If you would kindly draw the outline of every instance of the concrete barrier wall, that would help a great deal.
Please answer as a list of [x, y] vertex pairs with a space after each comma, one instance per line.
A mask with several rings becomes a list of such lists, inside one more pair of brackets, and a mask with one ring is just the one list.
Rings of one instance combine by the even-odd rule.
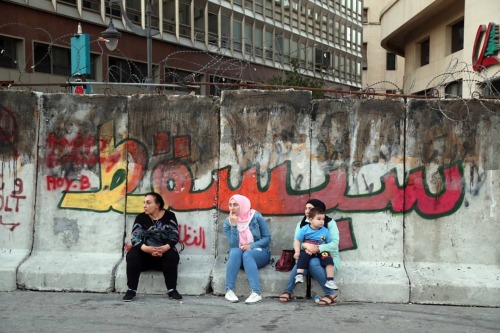
[[[271, 228], [273, 263], [260, 272], [262, 291], [265, 296], [277, 296], [284, 288], [289, 274], [274, 271], [274, 263], [282, 249], [292, 248], [294, 226], [302, 217], [305, 203], [310, 197], [321, 198], [339, 227], [342, 265], [337, 276], [342, 301], [407, 302], [499, 306], [500, 255], [497, 244], [500, 240], [498, 210], [498, 144], [500, 103], [484, 101], [427, 101], [333, 100], [311, 101], [311, 93], [292, 91], [225, 91], [221, 100], [195, 96], [136, 96], [128, 97], [55, 95], [6, 92], [0, 93], [0, 157], [2, 162], [0, 196], [20, 203], [18, 212], [0, 207], [0, 251], [2, 282], [0, 290], [23, 288], [39, 290], [124, 291], [126, 287], [124, 254], [130, 245], [130, 230], [136, 214], [141, 212], [144, 193], [154, 190], [161, 193], [177, 216], [184, 245], [179, 268], [179, 291], [185, 294], [224, 293], [227, 246], [221, 223], [227, 217], [227, 201], [233, 193], [242, 193], [251, 198], [254, 207], [264, 215]], [[157, 271], [141, 274], [140, 293], [165, 293], [163, 278]], [[249, 293], [248, 284], [242, 273], [235, 291], [243, 296]], [[298, 296], [305, 295], [304, 285], [295, 291]], [[319, 285], [313, 283], [313, 293], [320, 293]]]
[[419, 303], [452, 303], [478, 305], [499, 305], [500, 285], [500, 256], [499, 185], [500, 147], [498, 143], [500, 131], [498, 103], [474, 100], [425, 103], [421, 101], [411, 101], [408, 108], [407, 143], [407, 154], [406, 165], [409, 170], [421, 168], [424, 188], [427, 195], [426, 201], [415, 198], [413, 213], [405, 216], [405, 263], [411, 286], [410, 302]]
[[40, 123], [38, 133], [38, 161], [36, 182], [29, 185], [36, 189], [33, 247], [30, 256], [18, 269], [17, 282], [20, 287], [32, 289], [51, 290], [113, 291], [114, 287], [112, 272], [122, 256], [124, 228], [125, 179], [127, 164], [127, 148], [117, 142], [128, 133], [127, 98], [96, 96], [78, 99], [70, 95], [56, 94], [40, 96]]
[[0, 91], [0, 290], [10, 291], [17, 289], [16, 279], [17, 267], [29, 256], [32, 247], [34, 230], [33, 226], [34, 216], [37, 155], [37, 133], [39, 114], [37, 95], [32, 93], [9, 93]]

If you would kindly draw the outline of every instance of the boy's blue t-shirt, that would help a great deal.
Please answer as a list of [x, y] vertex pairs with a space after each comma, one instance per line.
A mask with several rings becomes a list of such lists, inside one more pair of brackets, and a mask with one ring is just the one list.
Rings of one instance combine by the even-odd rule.
[[329, 243], [331, 240], [329, 232], [326, 227], [322, 227], [316, 230], [312, 228], [309, 224], [302, 227], [298, 232], [295, 238], [301, 242], [305, 242], [310, 243], [321, 245], [322, 244]]

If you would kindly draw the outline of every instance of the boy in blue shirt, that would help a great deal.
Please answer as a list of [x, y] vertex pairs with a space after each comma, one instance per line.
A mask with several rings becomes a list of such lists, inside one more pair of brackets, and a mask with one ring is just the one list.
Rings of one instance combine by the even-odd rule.
[[314, 208], [309, 211], [310, 224], [303, 226], [295, 236], [294, 245], [294, 257], [297, 261], [297, 274], [295, 278], [295, 284], [304, 282], [303, 272], [308, 267], [310, 259], [313, 257], [318, 257], [322, 266], [325, 267], [327, 278], [325, 285], [327, 288], [334, 289], [338, 289], [333, 277], [334, 275], [334, 269], [333, 260], [329, 252], [323, 252], [311, 255], [307, 254], [304, 250], [301, 250], [301, 244], [304, 242], [319, 245], [327, 243], [331, 241], [328, 229], [324, 227], [325, 213], [321, 208]]

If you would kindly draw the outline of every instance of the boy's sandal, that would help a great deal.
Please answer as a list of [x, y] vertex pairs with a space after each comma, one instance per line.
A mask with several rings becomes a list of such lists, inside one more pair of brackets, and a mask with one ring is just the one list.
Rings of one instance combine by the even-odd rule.
[[291, 294], [289, 292], [285, 292], [280, 296], [279, 297], [279, 301], [283, 303], [286, 303], [290, 301]]
[[337, 304], [337, 299], [336, 301], [337, 295], [338, 294], [333, 294], [335, 295], [326, 295], [319, 300], [317, 304], [319, 306], [328, 306]]

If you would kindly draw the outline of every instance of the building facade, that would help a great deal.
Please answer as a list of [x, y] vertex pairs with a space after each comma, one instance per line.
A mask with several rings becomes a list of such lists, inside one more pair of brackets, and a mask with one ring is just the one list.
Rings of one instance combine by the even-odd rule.
[[[141, 29], [150, 28], [157, 32], [152, 39], [152, 59], [153, 69], [152, 82], [160, 84], [199, 84], [201, 94], [217, 94], [213, 82], [236, 83], [242, 82], [265, 83], [295, 68], [306, 76], [324, 81], [324, 88], [344, 90], [356, 90], [361, 88], [362, 38], [362, 0], [319, 0], [311, 1], [289, 0], [209, 0], [122, 0], [128, 18]], [[0, 44], [4, 51], [0, 56], [0, 71], [4, 80], [30, 84], [43, 83], [64, 83], [71, 74], [70, 38], [76, 33], [79, 22], [83, 33], [90, 35], [91, 70], [88, 79], [94, 81], [128, 83], [143, 83], [147, 70], [146, 39], [135, 33], [123, 18], [119, 5], [108, 0], [5, 0], [0, 3]], [[116, 28], [122, 33], [116, 50], [112, 52], [106, 49], [101, 33], [108, 26], [110, 15]], [[146, 21], [149, 1], [153, 10], [150, 26]]]
[[382, 94], [391, 94], [404, 92], [405, 89], [403, 80], [404, 74], [404, 58], [391, 51], [384, 49], [381, 44], [381, 34], [380, 15], [394, 0], [364, 0], [362, 17], [363, 19], [363, 47], [362, 80], [363, 88], [369, 91]]
[[404, 86], [408, 88], [407, 92], [424, 95], [435, 95], [453, 98], [469, 98], [477, 96], [498, 96], [500, 89], [500, 59], [499, 46], [500, 0], [393, 0], [381, 14], [382, 44], [384, 48], [405, 58]]

